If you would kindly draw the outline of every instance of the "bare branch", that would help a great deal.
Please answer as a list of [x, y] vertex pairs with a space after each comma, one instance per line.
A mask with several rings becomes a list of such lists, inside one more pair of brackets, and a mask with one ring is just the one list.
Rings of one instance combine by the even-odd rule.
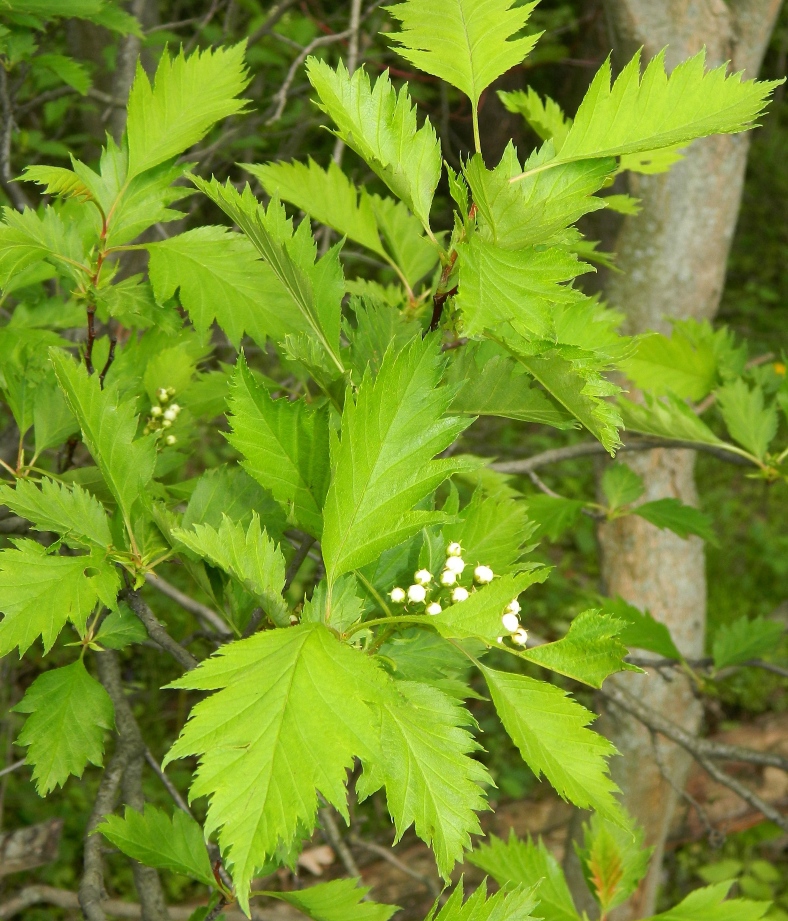
[[335, 821], [330, 807], [326, 805], [318, 810], [325, 835], [331, 845], [338, 854], [349, 876], [360, 879], [361, 873], [350, 850], [341, 835]]
[[250, 48], [252, 46], [272, 30], [282, 16], [297, 0], [281, 0], [270, 9], [265, 21], [248, 37], [247, 43]]
[[391, 848], [387, 848], [374, 842], [367, 841], [352, 833], [350, 840], [354, 845], [377, 855], [407, 875], [426, 887], [433, 898], [438, 898], [441, 890], [437, 882], [430, 877], [414, 870], [396, 856]]
[[120, 594], [128, 603], [132, 610], [144, 625], [151, 639], [167, 652], [186, 670], [190, 670], [198, 665], [198, 660], [171, 637], [157, 619], [138, 591], [128, 589]]
[[26, 761], [24, 759], [19, 761], [15, 762], [8, 766], [0, 770], [0, 777], [7, 775], [15, 771], [25, 765]]
[[230, 636], [232, 632], [220, 615], [205, 605], [193, 599], [155, 573], [148, 573], [145, 577], [147, 582], [163, 594], [176, 602], [179, 606], [193, 614], [199, 619], [207, 623], [216, 632], [224, 636]]
[[0, 61], [0, 106], [2, 117], [0, 124], [0, 184], [16, 209], [21, 210], [30, 206], [30, 201], [20, 185], [12, 181], [14, 179], [11, 166], [11, 143], [15, 125], [14, 109], [8, 85], [8, 76], [5, 68]]
[[288, 567], [286, 574], [285, 583], [283, 591], [286, 592], [289, 588], [303, 563], [309, 554], [310, 550], [315, 543], [315, 539], [309, 535], [305, 535], [301, 543], [297, 549]]

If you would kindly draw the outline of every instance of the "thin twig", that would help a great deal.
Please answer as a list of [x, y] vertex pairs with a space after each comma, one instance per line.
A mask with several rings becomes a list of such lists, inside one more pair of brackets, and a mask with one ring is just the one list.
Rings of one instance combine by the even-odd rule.
[[283, 593], [288, 590], [315, 542], [315, 538], [310, 535], [305, 535], [300, 545], [297, 549], [287, 569]]
[[326, 836], [330, 844], [338, 854], [347, 872], [351, 877], [360, 878], [361, 873], [350, 850], [341, 835], [332, 814], [331, 807], [327, 805], [319, 809], [320, 819]]
[[12, 181], [14, 179], [11, 166], [11, 145], [15, 124], [15, 117], [13, 105], [8, 85], [8, 76], [3, 62], [0, 60], [0, 105], [2, 112], [2, 121], [0, 125], [0, 184], [16, 209], [21, 211], [30, 206], [30, 201], [20, 185]]
[[232, 632], [220, 615], [205, 605], [193, 599], [155, 573], [148, 573], [145, 577], [148, 583], [170, 599], [176, 602], [179, 606], [193, 614], [199, 619], [204, 621], [212, 627], [214, 631], [224, 636], [229, 636]]
[[26, 764], [25, 759], [15, 762], [8, 766], [0, 770], [0, 777], [7, 775], [17, 770]]
[[270, 10], [266, 18], [260, 26], [248, 37], [247, 41], [248, 47], [252, 46], [272, 30], [277, 23], [288, 9], [295, 4], [296, 0], [280, 0], [280, 2], [274, 5]]
[[146, 746], [144, 756], [147, 763], [158, 777], [177, 806], [188, 815], [193, 818], [193, 815], [188, 805], [172, 782], [167, 776], [158, 762], [149, 749]]
[[197, 659], [193, 656], [170, 636], [165, 629], [159, 622], [147, 604], [138, 592], [127, 588], [120, 595], [127, 601], [132, 610], [144, 625], [151, 639], [167, 652], [186, 670], [191, 670], [199, 664]]
[[117, 341], [113, 335], [110, 339], [109, 351], [107, 359], [99, 375], [99, 379], [100, 389], [103, 389], [106, 376], [114, 360]]
[[367, 841], [352, 833], [350, 840], [354, 845], [377, 855], [404, 873], [425, 886], [433, 898], [438, 898], [441, 890], [436, 881], [430, 877], [414, 870], [396, 856], [391, 849], [380, 845], [374, 842]]

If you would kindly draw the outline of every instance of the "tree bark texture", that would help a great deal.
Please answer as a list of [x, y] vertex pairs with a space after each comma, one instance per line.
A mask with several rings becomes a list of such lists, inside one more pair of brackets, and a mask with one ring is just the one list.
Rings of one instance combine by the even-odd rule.
[[[684, 160], [665, 175], [630, 177], [630, 189], [642, 202], [642, 214], [625, 220], [616, 245], [620, 273], [609, 276], [605, 293], [610, 304], [625, 313], [628, 334], [652, 330], [669, 333], [671, 318], [711, 318], [716, 313], [724, 285], [727, 260], [739, 212], [749, 144], [747, 135], [710, 138], [690, 145]], [[643, 46], [646, 60], [667, 46], [668, 68], [706, 47], [708, 67], [730, 62], [732, 69], [756, 77], [783, 0], [604, 0], [619, 65]], [[695, 537], [685, 541], [632, 515], [599, 527], [604, 590], [650, 612], [668, 626], [680, 650], [689, 657], [704, 653], [706, 609], [705, 561], [702, 542]], [[624, 756], [613, 760], [612, 771], [623, 792], [623, 803], [645, 829], [646, 843], [656, 849], [649, 874], [629, 903], [612, 912], [609, 921], [629, 921], [654, 913], [661, 871], [662, 854], [678, 795], [672, 787], [683, 788], [689, 766], [687, 754], [662, 738], [656, 744], [643, 725], [613, 708], [606, 708], [598, 725]], [[672, 496], [688, 504], [696, 504], [693, 451], [659, 449], [624, 460], [645, 480], [645, 501]], [[674, 675], [669, 683], [656, 674], [626, 675], [611, 678], [647, 704], [693, 732], [700, 728], [701, 708], [685, 678]]]

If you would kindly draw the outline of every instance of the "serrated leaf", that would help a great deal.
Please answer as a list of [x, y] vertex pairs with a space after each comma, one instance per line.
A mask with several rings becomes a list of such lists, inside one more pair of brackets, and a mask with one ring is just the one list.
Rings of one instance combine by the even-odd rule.
[[269, 492], [265, 490], [237, 464], [217, 466], [206, 471], [198, 480], [190, 496], [181, 524], [184, 529], [189, 529], [195, 524], [207, 524], [215, 528], [219, 527], [225, 514], [232, 522], [248, 525], [254, 512], [259, 514], [261, 521], [269, 535], [280, 542], [286, 523], [284, 514]]
[[36, 55], [34, 62], [35, 68], [43, 67], [55, 74], [64, 83], [79, 92], [82, 96], [86, 95], [91, 85], [90, 74], [85, 66], [72, 58], [65, 55], [50, 53]]
[[501, 887], [509, 885], [538, 885], [539, 908], [549, 921], [580, 921], [561, 867], [541, 839], [535, 843], [529, 839], [520, 840], [511, 829], [509, 838], [506, 842], [491, 834], [489, 842], [477, 848], [469, 858], [470, 862], [492, 876]]
[[144, 643], [148, 638], [148, 633], [141, 621], [136, 617], [127, 605], [120, 604], [117, 610], [112, 612], [102, 621], [98, 632], [94, 637], [95, 642], [104, 647], [117, 650], [125, 648], [134, 643]]
[[43, 192], [48, 195], [53, 195], [67, 199], [72, 198], [77, 201], [91, 201], [94, 197], [92, 192], [80, 177], [73, 171], [67, 168], [44, 165], [34, 165], [25, 167], [21, 178], [25, 181], [34, 182], [44, 187]]
[[355, 755], [367, 759], [378, 749], [372, 712], [368, 705], [380, 694], [379, 674], [367, 656], [338, 642], [323, 625], [305, 625], [262, 632], [248, 639], [224, 645], [219, 652], [174, 683], [173, 687], [217, 691], [194, 707], [185, 728], [167, 756], [166, 762], [193, 755], [200, 759], [190, 795], [192, 799], [207, 795], [210, 799], [205, 829], [207, 835], [218, 831], [218, 840], [235, 881], [239, 904], [248, 911], [249, 885], [256, 868], [282, 844], [287, 848], [292, 842], [299, 826], [311, 832], [315, 824], [318, 792], [341, 812], [346, 811], [344, 782]]
[[572, 124], [572, 120], [566, 116], [560, 106], [554, 100], [547, 96], [543, 99], [529, 86], [525, 91], [498, 91], [498, 97], [509, 112], [520, 114], [540, 138], [544, 141], [551, 140], [557, 154], [560, 150]]
[[469, 715], [461, 703], [430, 685], [408, 681], [391, 682], [380, 705], [381, 735], [381, 760], [359, 780], [359, 792], [365, 798], [381, 786], [385, 786], [389, 811], [395, 824], [398, 841], [412, 824], [416, 833], [433, 851], [439, 871], [444, 878], [448, 878], [455, 864], [471, 846], [470, 835], [482, 832], [475, 812], [487, 808], [482, 784], [493, 784], [486, 769], [469, 755], [480, 748], [465, 727], [469, 721]]
[[292, 300], [269, 266], [262, 263], [250, 240], [223, 227], [202, 226], [162, 241], [146, 244], [150, 254], [149, 275], [157, 300], [163, 304], [179, 290], [181, 301], [196, 329], [204, 333], [215, 319], [237, 349], [245, 331], [262, 347], [268, 337], [280, 340], [289, 333], [300, 331], [301, 327], [288, 321]]
[[354, 381], [359, 384], [368, 368], [373, 374], [378, 374], [387, 350], [399, 351], [411, 340], [422, 333], [421, 325], [410, 318], [402, 310], [366, 296], [361, 300], [355, 297], [349, 302], [356, 318], [356, 327], [351, 329], [349, 322], [345, 324], [346, 335], [350, 342], [349, 355], [349, 363], [354, 374]]
[[760, 617], [753, 619], [742, 617], [731, 623], [720, 626], [715, 633], [712, 651], [715, 667], [719, 669], [745, 662], [772, 652], [777, 648], [785, 631], [781, 623]]
[[567, 634], [560, 640], [521, 651], [519, 655], [529, 661], [599, 689], [609, 675], [622, 671], [640, 671], [637, 667], [628, 664], [623, 661], [629, 652], [620, 635], [625, 624], [616, 618], [596, 610], [588, 610], [573, 619]]
[[72, 410], [79, 421], [83, 438], [105, 481], [118, 503], [130, 534], [134, 506], [152, 477], [156, 459], [156, 441], [149, 437], [135, 439], [138, 418], [136, 414], [135, 400], [121, 400], [116, 387], [109, 386], [102, 390], [97, 374], [89, 376], [83, 365], [76, 365], [66, 353], [53, 349], [50, 353], [60, 385]]
[[617, 752], [609, 740], [586, 728], [596, 717], [556, 686], [521, 675], [497, 671], [481, 666], [495, 706], [504, 727], [530, 768], [538, 778], [543, 774], [563, 798], [582, 808], [594, 809], [615, 822], [622, 823], [620, 808], [614, 797], [618, 789], [608, 775], [606, 759]]
[[630, 467], [622, 463], [616, 463], [606, 467], [601, 482], [603, 492], [607, 500], [610, 511], [614, 511], [635, 501], [642, 496], [645, 488], [641, 477]]
[[687, 404], [674, 395], [669, 393], [659, 400], [644, 394], [645, 404], [638, 404], [626, 399], [619, 399], [619, 406], [626, 429], [670, 439], [691, 441], [708, 444], [725, 446], [724, 444]]
[[653, 334], [640, 340], [633, 355], [622, 363], [622, 370], [641, 388], [647, 390], [654, 396], [659, 396], [669, 391], [680, 397], [697, 401], [703, 399], [715, 385], [717, 366], [716, 357], [711, 343], [707, 341], [693, 342], [683, 335], [680, 328], [675, 328], [671, 337]]
[[50, 650], [61, 630], [69, 620], [73, 623], [80, 635], [84, 634], [88, 617], [99, 601], [113, 607], [120, 587], [120, 579], [114, 567], [104, 561], [104, 553], [97, 550], [88, 555], [72, 556], [56, 556], [32, 539], [15, 540], [15, 548], [0, 551], [0, 609], [4, 614], [0, 627], [0, 658], [17, 646], [21, 655], [41, 636], [45, 654]]
[[561, 497], [554, 497], [542, 494], [527, 495], [526, 501], [529, 518], [537, 524], [536, 537], [545, 535], [553, 541], [557, 541], [565, 532], [575, 524], [585, 504], [580, 500], [574, 500]]
[[161, 57], [152, 86], [143, 68], [139, 64], [129, 96], [126, 134], [129, 154], [128, 179], [179, 155], [202, 139], [216, 122], [244, 110], [245, 102], [237, 98], [247, 85], [248, 78], [244, 64], [245, 43], [230, 47], [198, 50], [187, 57], [182, 50], [174, 59], [165, 52]]
[[654, 916], [650, 921], [758, 921], [765, 916], [771, 906], [771, 902], [758, 902], [747, 899], [739, 899], [725, 900], [732, 884], [730, 880], [715, 885], [696, 890], [690, 894], [676, 906], [668, 911]]
[[30, 209], [21, 212], [5, 207], [3, 211], [3, 223], [0, 227], [0, 287], [5, 288], [19, 272], [36, 263], [46, 260], [75, 281], [85, 283], [90, 271], [84, 264], [85, 252], [78, 226], [74, 223], [65, 223], [57, 212], [46, 207], [40, 215]]
[[372, 87], [364, 68], [358, 68], [351, 77], [341, 60], [335, 71], [323, 61], [310, 56], [306, 65], [308, 78], [320, 98], [320, 105], [337, 126], [337, 135], [361, 157], [398, 198], [402, 200], [428, 230], [430, 208], [441, 173], [441, 150], [434, 130], [428, 119], [417, 129], [416, 114], [405, 86], [398, 94], [392, 86], [387, 73], [382, 74]]
[[58, 786], [62, 786], [70, 775], [81, 777], [88, 762], [101, 767], [103, 761], [105, 732], [112, 729], [114, 716], [112, 701], [100, 683], [88, 674], [81, 658], [70, 665], [54, 669], [39, 675], [13, 710], [17, 712], [29, 714], [15, 744], [28, 748], [25, 761], [34, 766], [33, 777], [39, 795], [45, 796]]
[[467, 600], [452, 604], [437, 615], [430, 617], [429, 622], [442, 636], [459, 639], [471, 637], [482, 639], [493, 645], [504, 630], [501, 619], [508, 604], [517, 597], [531, 585], [544, 582], [551, 571], [546, 567], [538, 567], [528, 571], [504, 576], [473, 592]]
[[419, 220], [410, 212], [403, 202], [373, 194], [370, 198], [379, 230], [387, 250], [403, 273], [409, 285], [413, 286], [436, 267], [439, 257], [439, 249], [424, 233]]
[[261, 527], [258, 514], [254, 511], [247, 529], [224, 516], [218, 530], [206, 524], [196, 524], [191, 531], [180, 528], [173, 529], [173, 536], [198, 556], [219, 567], [239, 581], [244, 588], [256, 597], [266, 613], [277, 626], [283, 627], [289, 625], [289, 612], [282, 595], [285, 582], [285, 562], [281, 550]]
[[[537, 886], [519, 886], [506, 890], [500, 890], [488, 898], [485, 879], [463, 904], [463, 883], [462, 878], [443, 906], [438, 910], [440, 902], [436, 902], [427, 917], [426, 921], [537, 921], [537, 917], [542, 918], [538, 910], [539, 899]], [[538, 917], [532, 915], [535, 910]]]
[[123, 818], [110, 814], [105, 816], [103, 822], [95, 829], [123, 853], [146, 866], [168, 870], [188, 876], [214, 889], [216, 885], [202, 830], [195, 820], [180, 810], [176, 810], [171, 818], [165, 811], [147, 803], [142, 814], [127, 805]]
[[611, 823], [598, 815], [593, 815], [584, 829], [583, 847], [578, 850], [585, 878], [601, 910], [603, 916], [629, 898], [647, 872], [653, 848], [643, 848], [644, 832], [632, 822], [626, 827]]
[[491, 567], [496, 574], [505, 575], [517, 569], [523, 552], [524, 545], [533, 534], [534, 526], [529, 520], [524, 502], [505, 498], [484, 497], [482, 490], [477, 490], [461, 514], [462, 521], [459, 527], [452, 526], [449, 532], [453, 539], [460, 543], [465, 561], [472, 567], [481, 564]]
[[397, 906], [380, 903], [365, 899], [370, 887], [358, 886], [359, 879], [339, 879], [288, 892], [272, 891], [264, 893], [269, 897], [283, 901], [293, 906], [314, 921], [387, 921], [396, 910]]
[[330, 475], [328, 441], [328, 412], [326, 408], [314, 410], [303, 401], [273, 400], [262, 386], [255, 381], [244, 360], [239, 358], [233, 379], [229, 404], [232, 433], [227, 436], [230, 443], [244, 458], [242, 464], [245, 470], [269, 491], [296, 523], [314, 537], [319, 538], [323, 530], [322, 511]]
[[717, 400], [730, 435], [743, 447], [754, 454], [759, 460], [763, 460], [770, 444], [776, 434], [778, 422], [777, 408], [773, 402], [765, 406], [763, 389], [756, 384], [751, 391], [741, 378], [720, 388], [716, 392]]
[[658, 621], [647, 611], [642, 611], [625, 601], [620, 596], [613, 599], [606, 599], [604, 606], [618, 619], [624, 621], [626, 625], [620, 634], [621, 641], [630, 648], [644, 649], [665, 657], [679, 661], [682, 657], [674, 642], [668, 629], [664, 624]]
[[632, 510], [632, 513], [638, 515], [657, 527], [671, 530], [684, 540], [690, 535], [696, 535], [714, 545], [718, 543], [709, 516], [697, 509], [687, 505], [675, 498], [664, 498], [641, 504]]
[[32, 522], [36, 530], [54, 532], [65, 538], [67, 543], [107, 549], [113, 542], [106, 512], [100, 502], [90, 493], [76, 484], [69, 486], [50, 479], [41, 479], [40, 486], [31, 480], [19, 478], [14, 489], [6, 485], [0, 486], [0, 501], [16, 514]]
[[447, 478], [469, 464], [461, 459], [432, 459], [450, 445], [467, 425], [467, 420], [445, 415], [454, 393], [447, 387], [439, 387], [444, 361], [438, 351], [437, 338], [416, 339], [398, 353], [389, 350], [375, 379], [367, 370], [354, 400], [350, 393], [345, 401], [333, 480], [325, 500], [322, 548], [329, 585], [340, 575], [373, 561], [385, 550], [418, 533], [425, 526], [441, 519], [440, 513], [413, 510], [414, 505], [434, 491]]

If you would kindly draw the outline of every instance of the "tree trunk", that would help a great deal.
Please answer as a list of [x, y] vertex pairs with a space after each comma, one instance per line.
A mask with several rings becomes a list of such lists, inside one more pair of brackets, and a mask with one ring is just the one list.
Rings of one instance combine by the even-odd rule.
[[[727, 259], [739, 211], [748, 150], [747, 135], [711, 138], [694, 144], [668, 175], [630, 177], [631, 192], [642, 200], [643, 213], [624, 222], [616, 247], [621, 274], [610, 275], [605, 292], [610, 304], [626, 313], [628, 333], [670, 330], [670, 318], [712, 318], [717, 310], [724, 283]], [[669, 69], [706, 46], [709, 67], [731, 61], [734, 71], [744, 70], [748, 78], [756, 77], [783, 0], [604, 0], [619, 64], [643, 47], [648, 59], [666, 46]], [[605, 591], [650, 612], [668, 626], [680, 650], [687, 656], [703, 655], [705, 639], [706, 591], [703, 544], [696, 537], [685, 541], [632, 515], [599, 528]], [[687, 754], [662, 738], [655, 758], [654, 743], [645, 727], [613, 708], [606, 708], [598, 725], [624, 756], [613, 760], [612, 771], [623, 792], [623, 803], [645, 829], [646, 843], [656, 848], [650, 872], [629, 903], [612, 912], [610, 921], [628, 921], [654, 913], [663, 849], [677, 800], [673, 787], [683, 788], [689, 766]], [[694, 451], [657, 450], [625, 459], [644, 479], [647, 501], [670, 496], [695, 504]], [[692, 731], [700, 729], [701, 707], [685, 678], [673, 675], [669, 684], [656, 674], [626, 675], [610, 678]]]

